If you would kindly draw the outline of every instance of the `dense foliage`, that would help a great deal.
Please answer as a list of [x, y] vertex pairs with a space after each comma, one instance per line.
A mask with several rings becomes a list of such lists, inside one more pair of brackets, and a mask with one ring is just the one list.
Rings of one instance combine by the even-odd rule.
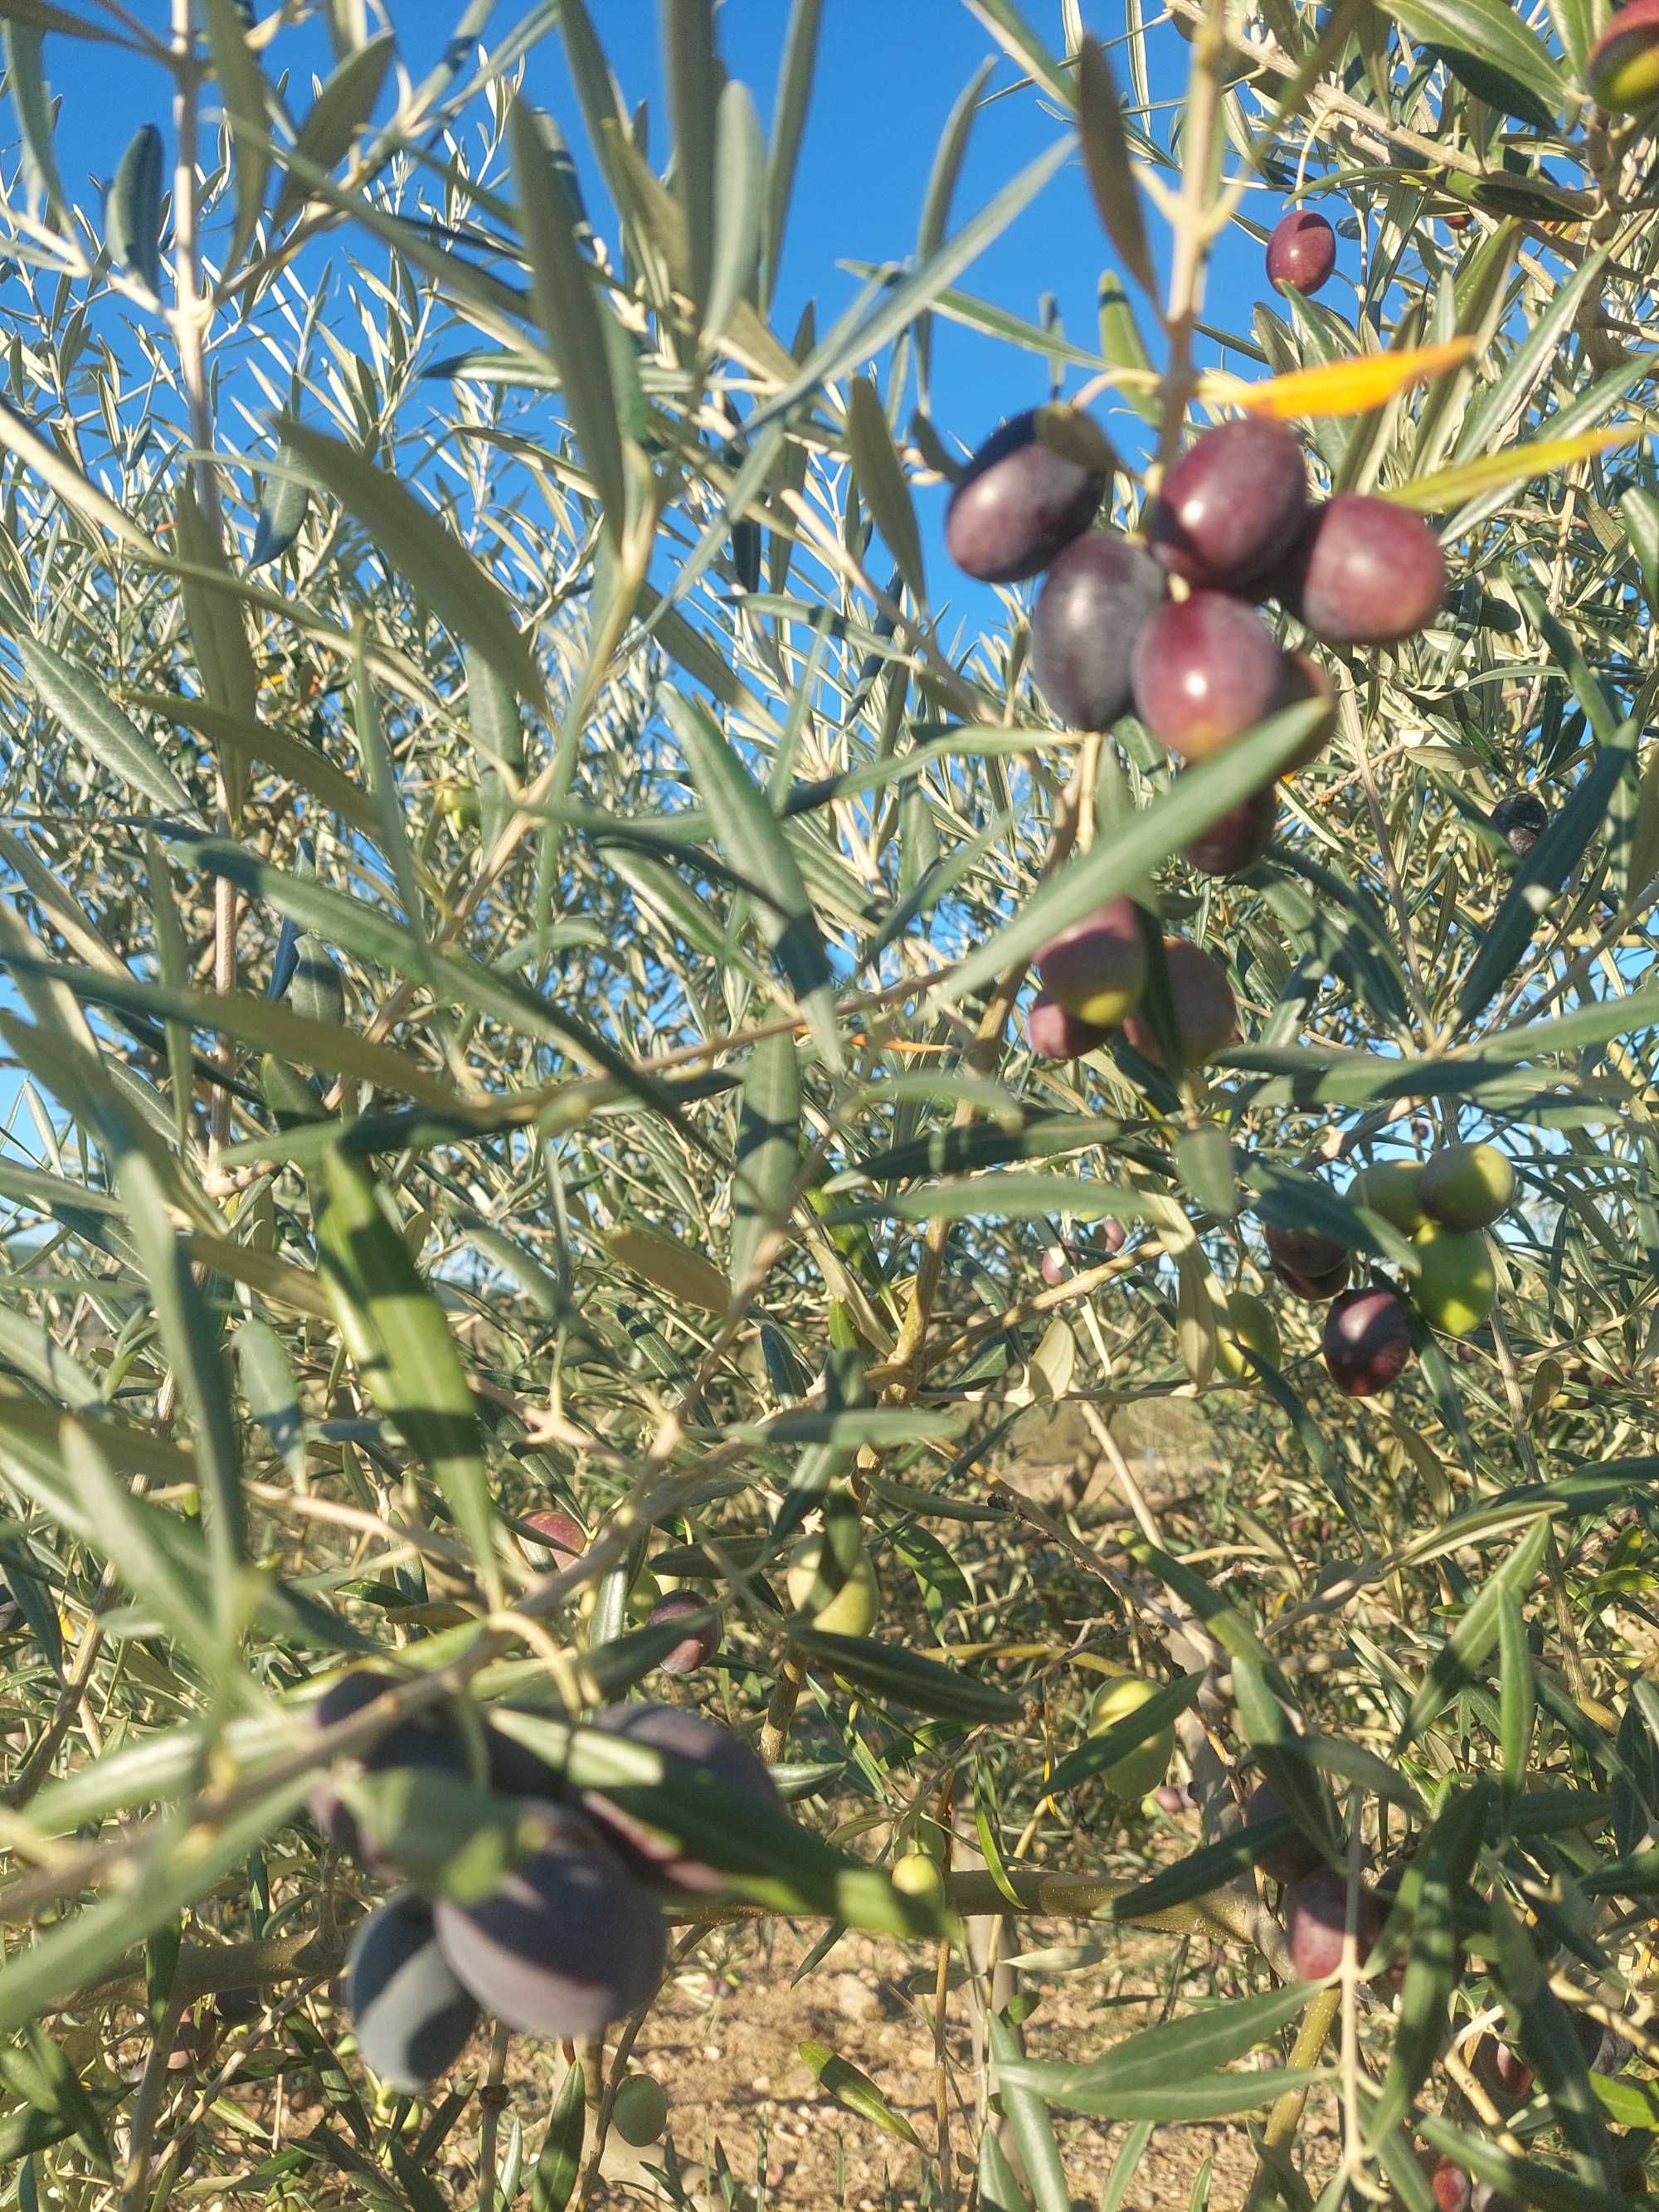
[[[12, 1264], [0, 1304], [8, 1960], [0, 1978], [6, 2201], [442, 2204], [434, 2166], [459, 2157], [483, 2203], [597, 2202], [616, 2136], [646, 2151], [660, 2203], [710, 2202], [672, 2147], [674, 2081], [628, 2072], [643, 2005], [715, 1930], [778, 1914], [931, 1947], [939, 2070], [919, 2129], [832, 2050], [804, 2045], [826, 2095], [890, 2136], [921, 2202], [1064, 2212], [1053, 2112], [1130, 2124], [1108, 2200], [1126, 2203], [1152, 2126], [1248, 2116], [1257, 2205], [1615, 2207], [1638, 2191], [1656, 2114], [1654, 1309], [1659, 1228], [1649, 921], [1659, 878], [1653, 161], [1659, 21], [1589, 0], [1172, 5], [1185, 96], [1155, 97], [1143, 13], [969, 0], [988, 50], [940, 143], [911, 264], [874, 269], [845, 313], [777, 330], [771, 304], [825, 9], [793, 0], [770, 125], [716, 52], [711, 0], [662, 0], [672, 159], [653, 152], [608, 14], [564, 0], [495, 37], [477, 0], [428, 76], [351, 0], [252, 21], [236, 0], [173, 0], [169, 32], [108, 1], [0, 0], [17, 154], [3, 179], [9, 397], [0, 413], [4, 1049], [15, 1075], [0, 1172]], [[1103, 222], [1097, 345], [964, 290], [975, 256], [1079, 159]], [[177, 87], [88, 211], [59, 174], [55, 94], [92, 39], [136, 51]], [[1035, 2056], [1048, 1985], [1096, 1974], [1127, 1923], [1169, 1936], [1167, 2018]], [[1053, 118], [1053, 147], [977, 210], [954, 205], [975, 112], [998, 87]], [[1010, 433], [963, 416], [933, 357], [939, 317], [1004, 342]], [[535, 40], [561, 47], [588, 139], [580, 166], [518, 81]], [[1263, 264], [1248, 330], [1206, 312], [1211, 258], [1243, 234]], [[504, 2105], [509, 2030], [554, 2038], [552, 2106]], [[1022, 1462], [1079, 1448], [1106, 1486], [1038, 1497]], [[270, 2101], [310, 2084], [316, 2123], [273, 2149]], [[1032, 1912], [1091, 1938], [1006, 1965]], [[1334, 2160], [1304, 2124], [1337, 2111]]]

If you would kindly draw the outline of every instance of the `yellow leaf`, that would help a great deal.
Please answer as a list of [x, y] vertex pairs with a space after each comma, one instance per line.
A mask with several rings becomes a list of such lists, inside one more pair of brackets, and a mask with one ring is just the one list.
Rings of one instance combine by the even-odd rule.
[[1570, 437], [1530, 442], [1432, 473], [1382, 491], [1382, 497], [1425, 512], [1448, 507], [1479, 494], [1507, 484], [1516, 485], [1640, 436], [1642, 425], [1628, 422], [1599, 430], [1584, 431]]
[[1430, 380], [1460, 365], [1472, 350], [1473, 340], [1464, 337], [1437, 345], [1364, 356], [1290, 373], [1260, 384], [1235, 386], [1226, 397], [1247, 411], [1283, 420], [1308, 416], [1339, 416], [1364, 413], [1379, 406], [1411, 385]]
[[636, 1228], [617, 1228], [605, 1234], [605, 1245], [611, 1258], [680, 1301], [723, 1316], [731, 1305], [731, 1286], [726, 1278], [710, 1263], [689, 1248], [668, 1243]]

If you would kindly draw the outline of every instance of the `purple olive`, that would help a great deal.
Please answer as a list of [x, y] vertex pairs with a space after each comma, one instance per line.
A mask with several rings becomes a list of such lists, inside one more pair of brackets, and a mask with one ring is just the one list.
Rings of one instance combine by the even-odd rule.
[[945, 517], [945, 542], [952, 561], [968, 574], [986, 582], [1012, 582], [1037, 574], [1089, 526], [1101, 502], [1112, 461], [1109, 444], [1091, 419], [1067, 407], [1024, 411], [1003, 423], [973, 455], [952, 491]]
[[1302, 452], [1291, 431], [1275, 421], [1247, 417], [1207, 430], [1173, 465], [1147, 514], [1147, 535], [1154, 555], [1164, 566], [1200, 587], [1230, 592], [1246, 590], [1286, 557], [1297, 538], [1306, 512], [1307, 478]]
[[1409, 1309], [1395, 1289], [1368, 1284], [1345, 1291], [1328, 1309], [1322, 1339], [1323, 1357], [1334, 1383], [1346, 1395], [1369, 1396], [1388, 1389], [1398, 1377], [1412, 1358], [1413, 1346]]

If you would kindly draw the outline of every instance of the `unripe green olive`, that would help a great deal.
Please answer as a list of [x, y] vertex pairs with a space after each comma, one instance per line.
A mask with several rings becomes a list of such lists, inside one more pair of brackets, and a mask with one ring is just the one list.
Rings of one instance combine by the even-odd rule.
[[[853, 1637], [867, 1637], [878, 1614], [880, 1598], [879, 1585], [869, 1556], [860, 1544], [844, 1577], [811, 1615], [811, 1626], [826, 1633]], [[833, 1583], [837, 1571], [833, 1557], [827, 1557], [822, 1536], [806, 1538], [792, 1553], [787, 1573], [787, 1587], [791, 1603], [798, 1613], [805, 1613], [813, 1604], [815, 1593]]]
[[1474, 1143], [1449, 1146], [1433, 1155], [1423, 1170], [1419, 1192], [1423, 1212], [1431, 1219], [1451, 1230], [1471, 1231], [1487, 1228], [1512, 1203], [1516, 1188], [1515, 1170], [1510, 1160], [1492, 1144]]
[[[1136, 1802], [1164, 1779], [1176, 1748], [1174, 1726], [1167, 1724], [1103, 1771], [1102, 1778], [1116, 1797]], [[1090, 1734], [1098, 1735], [1127, 1718], [1158, 1692], [1158, 1684], [1125, 1675], [1107, 1680], [1095, 1696], [1091, 1711]]]
[[1630, 0], [1617, 11], [1591, 51], [1587, 69], [1587, 85], [1593, 99], [1603, 108], [1616, 112], [1636, 112], [1659, 100], [1659, 0]]
[[1484, 1235], [1477, 1231], [1455, 1231], [1431, 1223], [1413, 1240], [1421, 1266], [1410, 1293], [1418, 1311], [1431, 1328], [1456, 1338], [1472, 1334], [1489, 1316], [1496, 1297], [1496, 1278]]
[[1273, 1311], [1261, 1299], [1245, 1291], [1234, 1291], [1228, 1299], [1229, 1321], [1218, 1330], [1216, 1373], [1226, 1379], [1259, 1384], [1262, 1375], [1247, 1354], [1254, 1351], [1275, 1368], [1281, 1363], [1280, 1337]]

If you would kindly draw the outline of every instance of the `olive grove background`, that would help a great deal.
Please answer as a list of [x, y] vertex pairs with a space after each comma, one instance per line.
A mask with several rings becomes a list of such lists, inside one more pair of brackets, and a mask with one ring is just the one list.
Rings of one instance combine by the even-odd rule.
[[[1, 1787], [0, 2189], [21, 2204], [786, 2203], [751, 2146], [669, 2139], [619, 2169], [606, 2138], [611, 2051], [528, 2053], [485, 2033], [422, 2100], [378, 2087], [356, 2058], [334, 1978], [376, 1891], [304, 1811], [319, 1765], [368, 1747], [365, 1723], [318, 1747], [315, 1692], [356, 1658], [389, 1656], [408, 1709], [512, 1695], [557, 1716], [646, 1688], [696, 1704], [757, 1743], [796, 1823], [793, 1851], [764, 1867], [731, 1825], [730, 1896], [671, 1930], [678, 1965], [803, 1930], [806, 1964], [830, 1974], [847, 1925], [909, 1948], [927, 2077], [878, 2080], [809, 2043], [816, 2124], [872, 2149], [893, 2203], [1140, 2203], [1149, 2137], [1235, 2119], [1235, 2157], [1195, 2188], [1257, 2207], [1388, 2202], [1431, 2212], [1419, 2149], [1498, 2195], [1589, 2212], [1630, 2201], [1658, 2124], [1651, 1904], [1659, 1768], [1653, 1329], [1659, 1284], [1650, 915], [1659, 882], [1653, 115], [1609, 116], [1584, 91], [1603, 3], [969, 0], [983, 66], [960, 88], [901, 265], [834, 237], [824, 313], [772, 307], [820, 45], [880, 27], [839, 0], [779, 9], [763, 64], [705, 1], [457, 10], [447, 46], [361, 0], [6, 1], [5, 384], [0, 409], [0, 1561], [10, 1604]], [[1443, 615], [1401, 647], [1326, 655], [1341, 694], [1328, 751], [1286, 785], [1268, 858], [1236, 881], [1178, 860], [1286, 750], [1282, 726], [1248, 733], [1177, 792], [1164, 750], [1126, 721], [1109, 738], [1058, 727], [1028, 675], [1024, 587], [988, 592], [949, 571], [939, 536], [951, 476], [999, 416], [1085, 389], [1123, 455], [1112, 514], [1244, 386], [1328, 367], [1288, 407], [1322, 485], [1381, 493], [1429, 516], [1449, 550]], [[1267, 1273], [1261, 1226], [1308, 1226], [1407, 1274], [1409, 1248], [1343, 1196], [1352, 1170], [1480, 1136], [1520, 1176], [1492, 1322], [1461, 1344], [1426, 1334], [1399, 1384], [1374, 1401], [1338, 1395], [1317, 1358], [1318, 1313]], [[1026, 1048], [1027, 966], [1057, 923], [1131, 888], [1226, 964], [1244, 1040], [1188, 1081], [1109, 1049], [1079, 1064]], [[1352, 1876], [1403, 1860], [1389, 1942], [1406, 1972], [1289, 1978], [1273, 1891], [1237, 1836], [1252, 1782], [1335, 1808]], [[982, 300], [975, 263], [1080, 177], [1097, 219], [1098, 319]], [[855, 1514], [884, 1593], [867, 1639], [790, 1628], [778, 1567], [825, 1499]], [[1318, 301], [1254, 291], [1260, 239], [1287, 205], [1321, 205], [1342, 228], [1340, 279]], [[684, 1583], [720, 1613], [724, 1646], [675, 1689], [642, 1577]], [[1180, 1802], [1120, 1802], [1101, 1777], [1137, 1730], [1176, 1723]], [[1225, 1292], [1273, 1304], [1283, 1358], [1252, 1388], [1216, 1364]], [[1042, 150], [978, 197], [960, 188], [988, 103], [1040, 118]], [[81, 98], [143, 65], [164, 103], [124, 116], [93, 191]], [[1102, 1753], [1085, 1707], [1103, 1674], [1152, 1678], [1165, 1692]], [[1096, 1999], [1115, 1945], [1133, 1941], [1161, 1978], [1149, 2027]], [[512, 1825], [486, 1791], [422, 1870], [439, 1887]], [[594, 1539], [548, 1572], [520, 1526], [559, 1506]], [[917, 1844], [945, 1858], [945, 1906], [875, 1872]], [[1552, 825], [1520, 858], [1486, 818], [1519, 787]], [[322, 1194], [359, 1209], [351, 1263], [319, 1255]], [[522, 91], [523, 67], [557, 64], [580, 134]], [[1481, 2051], [1518, 2051], [1535, 2088], [1495, 2097]], [[661, 42], [663, 100], [636, 108], [639, 40]], [[941, 331], [996, 349], [954, 390]]]

